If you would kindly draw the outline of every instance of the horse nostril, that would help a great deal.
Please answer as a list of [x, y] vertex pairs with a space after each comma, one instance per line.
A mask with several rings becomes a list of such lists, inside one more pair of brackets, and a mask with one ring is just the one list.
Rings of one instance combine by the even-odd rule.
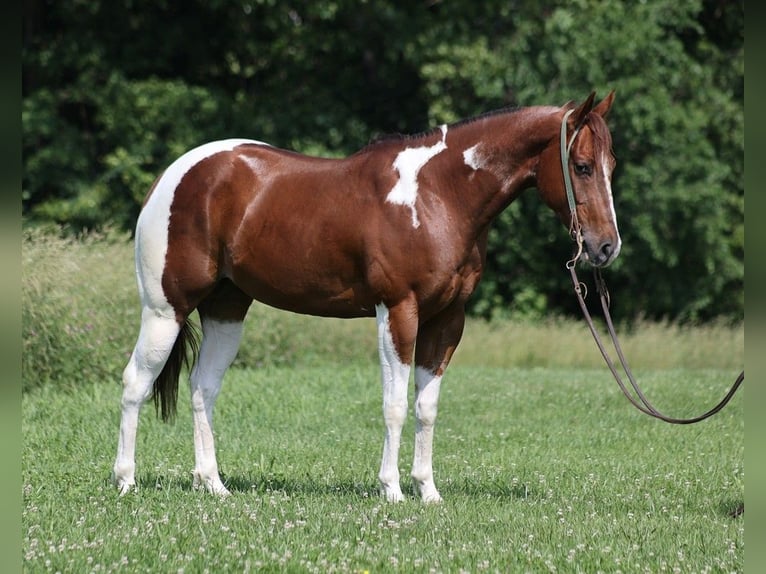
[[600, 247], [599, 252], [603, 259], [604, 260], [608, 260], [613, 252], [612, 243], [608, 242], [604, 242]]

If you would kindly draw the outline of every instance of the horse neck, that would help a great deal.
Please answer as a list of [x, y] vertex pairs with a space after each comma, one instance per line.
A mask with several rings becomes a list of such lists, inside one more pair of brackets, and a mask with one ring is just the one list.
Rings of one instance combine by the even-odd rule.
[[[451, 148], [459, 150], [462, 156], [459, 160], [468, 190], [462, 194], [462, 200], [472, 206], [475, 221], [481, 226], [486, 226], [523, 191], [536, 185], [537, 168], [542, 151], [557, 137], [560, 124], [559, 108], [547, 107], [521, 108], [511, 112], [495, 114], [457, 125], [450, 129]], [[472, 169], [468, 173], [465, 169], [466, 165]]]

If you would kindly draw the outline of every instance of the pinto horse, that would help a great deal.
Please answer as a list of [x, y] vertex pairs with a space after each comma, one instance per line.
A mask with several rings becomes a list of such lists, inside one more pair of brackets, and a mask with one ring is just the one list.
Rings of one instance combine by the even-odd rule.
[[[582, 103], [495, 111], [421, 134], [378, 141], [343, 159], [312, 158], [252, 140], [234, 139], [207, 143], [182, 155], [154, 182], [138, 219], [135, 236], [135, 263], [142, 310], [140, 333], [123, 375], [120, 434], [112, 478], [122, 495], [135, 486], [135, 444], [140, 407], [151, 396], [164, 420], [175, 415], [179, 374], [191, 348], [193, 364], [190, 377], [195, 453], [194, 485], [223, 496], [229, 494], [219, 475], [213, 435], [213, 411], [224, 374], [236, 355], [246, 313], [253, 300], [293, 312], [322, 316], [376, 318], [382, 381], [385, 434], [379, 477], [382, 495], [389, 501], [403, 500], [398, 462], [401, 433], [408, 408], [408, 380], [414, 362], [415, 449], [411, 475], [420, 496], [426, 502], [441, 501], [432, 472], [432, 444], [441, 380], [464, 331], [465, 304], [480, 280], [485, 260], [488, 230], [494, 218], [524, 190], [533, 186], [566, 226], [577, 220], [583, 249], [577, 256], [595, 266], [606, 266], [617, 257], [621, 245], [611, 191], [611, 177], [615, 162], [605, 117], [613, 102], [613, 92], [594, 106], [594, 92]], [[576, 207], [570, 212], [562, 171], [568, 170], [576, 195]], [[199, 347], [187, 319], [197, 309], [203, 335]], [[571, 153], [558, 154], [562, 129]]]

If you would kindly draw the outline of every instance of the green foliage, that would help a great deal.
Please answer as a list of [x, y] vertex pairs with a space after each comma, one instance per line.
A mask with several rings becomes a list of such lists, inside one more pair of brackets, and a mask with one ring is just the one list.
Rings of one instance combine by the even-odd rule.
[[[101, 88], [95, 91], [86, 82], [72, 87], [81, 96], [80, 106], [92, 110], [93, 131], [85, 139], [81, 133], [69, 132], [59, 136], [47, 133], [51, 102], [50, 93], [43, 89], [24, 100], [24, 121], [29, 120], [29, 135], [36, 150], [29, 157], [29, 167], [40, 180], [25, 188], [23, 199], [31, 217], [65, 223], [76, 229], [116, 224], [125, 230], [134, 227], [143, 198], [162, 169], [195, 142], [202, 143], [205, 134], [222, 133], [219, 102], [207, 89], [186, 86], [183, 82], [156, 79], [129, 80], [117, 73], [112, 73]], [[63, 193], [57, 193], [55, 188], [61, 180], [65, 182]], [[69, 165], [70, 158], [80, 158], [79, 162]], [[188, 121], [177, 121], [182, 116]]]
[[[613, 183], [624, 251], [607, 276], [614, 292], [620, 293], [619, 316], [699, 322], [722, 317], [739, 322], [744, 311], [744, 2], [654, 0], [647, 2], [576, 0], [398, 3], [339, 0], [292, 4], [268, 1], [208, 2], [193, 0], [182, 5], [152, 2], [73, 2], [31, 7], [25, 15], [23, 57], [23, 212], [28, 219], [57, 222], [75, 230], [113, 225], [132, 230], [142, 198], [161, 169], [187, 148], [218, 137], [251, 137], [310, 153], [336, 156], [353, 152], [381, 132], [412, 132], [507, 105], [558, 104], [615, 88], [618, 97], [610, 117], [618, 166]], [[530, 192], [499, 217], [489, 236], [490, 251], [484, 280], [472, 303], [472, 313], [486, 317], [520, 313], [529, 316], [577, 312], [563, 267], [571, 246], [560, 225]]]
[[[616, 2], [571, 2], [552, 11], [547, 19], [525, 21], [505, 48], [517, 65], [508, 68], [508, 86], [519, 86], [518, 101], [527, 105], [539, 100], [542, 93], [555, 102], [571, 98], [573, 87], [585, 91], [591, 86], [602, 94], [615, 88], [618, 98], [610, 116], [618, 167], [613, 181], [618, 219], [624, 241], [623, 253], [608, 276], [614, 292], [621, 294], [619, 311], [622, 316], [670, 317], [686, 321], [708, 320], [719, 314], [737, 319], [744, 310], [743, 180], [741, 176], [744, 149], [743, 78], [731, 73], [727, 63], [727, 83], [721, 86], [717, 67], [706, 58], [697, 59], [698, 53], [715, 51], [697, 19], [705, 16], [700, 3], [628, 3]], [[575, 309], [561, 270], [568, 251], [557, 221], [538, 217], [539, 201], [505, 211], [490, 236], [490, 281], [481, 287], [479, 300], [490, 296], [502, 301], [512, 300], [532, 283], [537, 291], [544, 294], [550, 310]], [[741, 66], [744, 46], [733, 41], [730, 56]], [[511, 241], [521, 243], [524, 248], [509, 254]]]
[[62, 236], [57, 230], [33, 229], [25, 232], [22, 242], [22, 387], [24, 391], [43, 386], [64, 387], [79, 386], [84, 380], [112, 382], [126, 364], [137, 333], [130, 326], [138, 327], [137, 319], [140, 313], [130, 261], [125, 255], [130, 253], [126, 234], [112, 231], [98, 236], [93, 234], [80, 238]]

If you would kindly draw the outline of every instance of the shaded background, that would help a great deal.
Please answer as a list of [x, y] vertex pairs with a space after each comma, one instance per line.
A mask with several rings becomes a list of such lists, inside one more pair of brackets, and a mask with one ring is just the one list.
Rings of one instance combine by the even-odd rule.
[[[115, 226], [131, 230], [150, 183], [170, 161], [191, 147], [217, 138], [250, 137], [307, 153], [335, 156], [348, 155], [379, 135], [394, 132], [410, 133], [500, 107], [563, 103], [616, 89], [617, 98], [609, 118], [618, 164], [613, 184], [623, 243], [622, 255], [605, 274], [615, 297], [614, 316], [693, 322], [744, 319], [744, 3], [715, 0], [580, 1], [304, 1], [72, 1], [65, 3], [35, 0], [24, 3], [22, 64], [23, 178], [22, 208], [25, 226], [54, 222], [71, 232]], [[500, 215], [491, 233], [487, 272], [471, 303], [471, 312], [483, 316], [568, 314], [578, 312], [563, 265], [571, 249], [565, 230], [531, 191]]]

